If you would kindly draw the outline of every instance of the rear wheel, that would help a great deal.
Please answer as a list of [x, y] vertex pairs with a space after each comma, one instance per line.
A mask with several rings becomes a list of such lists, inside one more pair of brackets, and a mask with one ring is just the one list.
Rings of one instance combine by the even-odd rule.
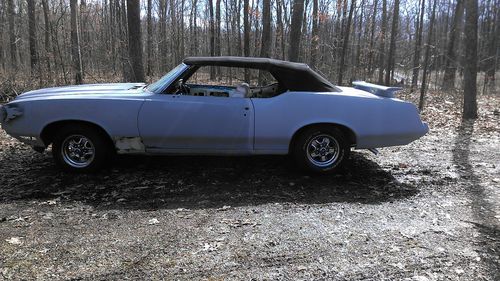
[[335, 172], [339, 169], [348, 157], [350, 150], [349, 144], [346, 138], [342, 132], [334, 127], [320, 126], [307, 129], [299, 135], [295, 143], [293, 152], [295, 160], [300, 167], [309, 171], [323, 173]]
[[75, 172], [91, 172], [96, 171], [104, 166], [111, 153], [112, 149], [108, 143], [106, 137], [90, 126], [77, 125], [73, 126], [63, 127], [54, 138], [52, 150], [53, 156], [57, 165], [66, 171]]

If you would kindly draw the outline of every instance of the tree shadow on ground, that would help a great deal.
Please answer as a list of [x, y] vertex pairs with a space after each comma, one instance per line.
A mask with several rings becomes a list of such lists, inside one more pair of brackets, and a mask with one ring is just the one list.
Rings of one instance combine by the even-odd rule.
[[482, 248], [483, 253], [490, 257], [485, 259], [488, 267], [488, 272], [491, 274], [492, 280], [500, 280], [500, 265], [499, 261], [500, 245], [500, 229], [496, 221], [494, 209], [492, 205], [487, 199], [486, 191], [480, 180], [479, 176], [475, 174], [470, 159], [470, 146], [474, 128], [474, 120], [463, 120], [459, 128], [452, 151], [453, 155], [453, 162], [458, 168], [459, 173], [466, 183], [466, 190], [471, 200], [471, 206], [473, 213], [474, 221], [469, 223], [473, 224], [480, 234], [477, 240], [480, 248]]
[[128, 209], [219, 208], [226, 205], [239, 206], [286, 202], [308, 204], [319, 204], [335, 202], [357, 202], [365, 204], [372, 204], [403, 199], [413, 196], [419, 192], [417, 187], [397, 181], [390, 173], [361, 153], [354, 152], [345, 168], [337, 174], [327, 175], [307, 175], [294, 169], [290, 157], [162, 157], [122, 156], [117, 158], [111, 168], [98, 174], [90, 175], [77, 175], [62, 173], [54, 166], [48, 154], [33, 157], [29, 163], [24, 163], [19, 160], [22, 155], [0, 157], [0, 165], [6, 167], [9, 163], [9, 169], [3, 170], [0, 176], [0, 202], [11, 202], [23, 200], [54, 199], [79, 201], [106, 209]]

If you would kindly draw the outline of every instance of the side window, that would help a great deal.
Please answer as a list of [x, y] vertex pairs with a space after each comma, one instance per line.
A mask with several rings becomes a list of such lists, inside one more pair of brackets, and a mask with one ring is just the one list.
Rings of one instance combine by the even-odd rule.
[[189, 87], [191, 95], [202, 96], [237, 97], [247, 97], [256, 98], [271, 97], [278, 94], [279, 85], [275, 78], [267, 71], [261, 70], [231, 67], [205, 66], [200, 68], [184, 83]]

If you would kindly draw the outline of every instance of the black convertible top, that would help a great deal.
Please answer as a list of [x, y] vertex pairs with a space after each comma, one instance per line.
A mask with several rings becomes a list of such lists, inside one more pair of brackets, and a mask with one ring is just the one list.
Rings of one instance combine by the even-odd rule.
[[335, 92], [340, 90], [323, 77], [311, 69], [308, 65], [301, 63], [290, 62], [267, 58], [245, 57], [222, 56], [220, 57], [191, 57], [185, 58], [183, 62], [187, 65], [200, 66], [215, 66], [234, 67], [258, 69], [269, 71], [273, 76], [282, 86], [291, 91]]

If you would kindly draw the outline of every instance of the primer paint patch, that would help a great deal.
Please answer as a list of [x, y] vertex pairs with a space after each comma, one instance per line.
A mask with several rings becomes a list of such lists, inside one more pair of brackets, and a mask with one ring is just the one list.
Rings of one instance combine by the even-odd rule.
[[118, 153], [126, 153], [141, 152], [145, 152], [145, 147], [140, 137], [121, 137], [115, 139], [115, 145], [117, 149]]

